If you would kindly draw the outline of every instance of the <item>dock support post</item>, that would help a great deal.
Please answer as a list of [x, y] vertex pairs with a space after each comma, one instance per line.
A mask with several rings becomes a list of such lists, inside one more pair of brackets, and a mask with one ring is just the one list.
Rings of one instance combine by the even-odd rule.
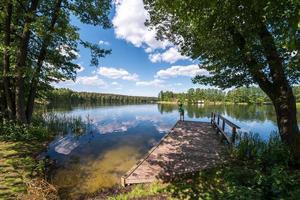
[[234, 144], [235, 143], [236, 135], [237, 132], [236, 127], [232, 127], [232, 136], [231, 141], [232, 139], [232, 144]]
[[223, 118], [222, 122], [223, 120], [222, 125], [222, 130], [225, 131], [225, 120]]
[[121, 179], [121, 186], [124, 187], [126, 186], [125, 179], [126, 178], [122, 176]]

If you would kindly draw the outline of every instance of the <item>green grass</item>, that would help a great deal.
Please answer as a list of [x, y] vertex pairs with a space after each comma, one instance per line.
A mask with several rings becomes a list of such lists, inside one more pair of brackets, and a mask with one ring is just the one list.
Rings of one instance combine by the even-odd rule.
[[0, 141], [0, 199], [15, 199], [23, 195], [26, 191], [26, 184], [31, 178], [36, 176], [40, 173], [39, 168], [36, 161], [33, 157], [32, 152], [35, 152], [44, 148], [41, 143], [35, 143], [13, 142], [8, 142]]
[[112, 197], [108, 197], [108, 200], [126, 200], [140, 198], [142, 199], [144, 197], [150, 197], [162, 195], [164, 194], [166, 185], [161, 183], [155, 182], [154, 183], [148, 184], [143, 184], [137, 185], [130, 191], [126, 193], [119, 194], [116, 196]]

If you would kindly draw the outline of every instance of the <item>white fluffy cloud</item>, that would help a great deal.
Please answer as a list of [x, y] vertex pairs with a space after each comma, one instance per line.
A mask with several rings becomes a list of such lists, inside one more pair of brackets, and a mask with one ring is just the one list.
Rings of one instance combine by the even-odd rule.
[[209, 75], [208, 71], [204, 69], [200, 69], [199, 66], [194, 64], [195, 65], [179, 66], [173, 66], [169, 68], [163, 70], [159, 70], [156, 74], [155, 77], [158, 78], [165, 78], [163, 79], [180, 76], [184, 76], [193, 77], [197, 75], [203, 75], [207, 76]]
[[110, 43], [106, 41], [101, 40], [97, 43], [100, 45], [106, 45], [106, 46], [110, 45]]
[[138, 81], [139, 79], [138, 75], [135, 73], [134, 74], [130, 74], [126, 76], [123, 76], [122, 78], [123, 80], [134, 81]]
[[172, 63], [170, 64], [174, 63], [179, 60], [184, 60], [188, 59], [188, 57], [181, 55], [176, 47], [170, 47], [169, 49], [162, 53], [154, 53], [149, 55], [149, 58], [151, 62], [155, 63], [163, 61], [165, 62]]
[[124, 69], [120, 68], [104, 67], [100, 67], [98, 71], [98, 75], [99, 74], [108, 78], [113, 79], [121, 79], [131, 81], [138, 81], [138, 75], [135, 73], [132, 74], [127, 71]]
[[116, 13], [112, 21], [114, 26], [115, 32], [117, 38], [124, 39], [137, 47], [141, 47], [144, 44], [148, 46], [153, 49], [160, 48], [164, 48], [171, 44], [166, 41], [159, 41], [155, 39], [156, 34], [156, 30], [150, 30], [144, 25], [145, 21], [149, 18], [148, 12], [144, 8], [143, 0], [121, 0], [116, 4]]
[[107, 83], [96, 75], [92, 75], [94, 76], [78, 76], [76, 79], [75, 83], [78, 84], [86, 85], [91, 86], [107, 86]]
[[136, 82], [136, 85], [139, 86], [149, 86], [162, 87], [165, 81], [163, 80], [157, 79], [155, 79], [151, 81], [140, 81]]
[[[148, 58], [153, 62], [159, 62], [163, 61], [173, 63], [178, 60], [187, 59], [187, 57], [181, 56], [177, 49], [168, 41], [160, 41], [156, 39], [156, 30], [147, 28], [144, 23], [149, 18], [149, 14], [144, 8], [143, 0], [119, 0], [115, 3], [116, 7], [116, 13], [112, 21], [113, 22], [115, 34], [117, 38], [123, 39], [137, 47], [143, 47], [146, 53], [151, 53]], [[154, 51], [159, 49], [162, 50], [166, 49], [167, 47], [171, 47], [166, 52], [158, 53], [153, 53]]]

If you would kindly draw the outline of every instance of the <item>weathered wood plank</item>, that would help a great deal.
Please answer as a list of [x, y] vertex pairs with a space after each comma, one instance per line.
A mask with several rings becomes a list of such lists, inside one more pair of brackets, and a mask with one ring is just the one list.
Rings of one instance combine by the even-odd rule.
[[137, 183], [147, 183], [156, 180], [162, 180], [174, 177], [176, 175], [191, 172], [198, 171], [214, 165], [222, 160], [222, 156], [221, 155], [224, 150], [224, 147], [214, 129], [210, 123], [202, 122], [178, 121], [168, 134], [165, 135], [157, 145], [150, 150], [146, 156], [142, 159], [129, 171], [122, 177], [121, 181], [122, 185], [134, 184]]

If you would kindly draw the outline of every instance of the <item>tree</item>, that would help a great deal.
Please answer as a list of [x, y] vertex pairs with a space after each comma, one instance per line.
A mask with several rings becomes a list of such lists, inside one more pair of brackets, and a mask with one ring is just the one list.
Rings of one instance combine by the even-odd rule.
[[2, 108], [1, 112], [7, 117], [22, 123], [30, 123], [34, 107], [35, 98], [44, 90], [49, 88], [51, 82], [56, 81], [72, 79], [76, 78], [76, 70], [80, 67], [73, 62], [77, 57], [79, 44], [91, 50], [91, 64], [97, 66], [99, 58], [103, 57], [112, 51], [104, 49], [97, 45], [81, 40], [78, 33], [79, 29], [71, 24], [71, 17], [77, 17], [82, 23], [94, 25], [98, 25], [108, 29], [111, 25], [108, 17], [111, 6], [110, 0], [76, 0], [72, 1], [62, 0], [3, 0], [0, 4], [0, 23], [2, 28], [0, 30], [0, 55], [1, 53], [0, 66], [1, 71], [0, 81], [3, 89], [0, 91]]
[[179, 47], [182, 53], [195, 59], [199, 59], [202, 63], [200, 67], [209, 71], [211, 76], [197, 76], [193, 79], [194, 83], [210, 84], [222, 88], [239, 87], [245, 85], [257, 84], [267, 95], [271, 99], [276, 111], [278, 128], [283, 141], [289, 145], [295, 157], [300, 160], [300, 135], [296, 115], [296, 104], [291, 85], [299, 83], [300, 45], [300, 1], [294, 0], [255, 0], [251, 1], [241, 0], [222, 1], [212, 0], [175, 0], [171, 1], [157, 0], [144, 0], [146, 8], [149, 12], [150, 18], [146, 24], [157, 29], [157, 38], [170, 40]]

